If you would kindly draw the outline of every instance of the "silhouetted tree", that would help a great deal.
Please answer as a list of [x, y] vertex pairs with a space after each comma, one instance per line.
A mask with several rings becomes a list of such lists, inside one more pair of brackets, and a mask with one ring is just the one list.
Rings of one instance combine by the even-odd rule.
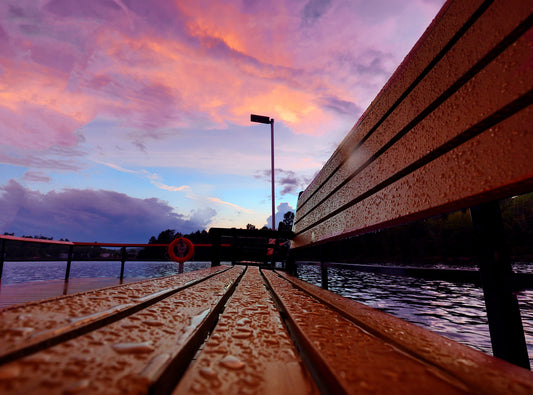
[[278, 226], [278, 230], [283, 231], [291, 231], [294, 220], [294, 216], [295, 218], [294, 212], [290, 211], [289, 211], [284, 214], [284, 220], [280, 222]]

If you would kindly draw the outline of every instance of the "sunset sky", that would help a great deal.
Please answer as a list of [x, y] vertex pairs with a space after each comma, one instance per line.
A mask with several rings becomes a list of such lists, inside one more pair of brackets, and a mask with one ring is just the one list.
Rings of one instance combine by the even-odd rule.
[[249, 123], [251, 112], [275, 118], [276, 200], [281, 221], [284, 212], [295, 209], [298, 192], [304, 189], [364, 111], [440, 9], [444, 0], [89, 0], [1, 0], [0, 13], [0, 233], [53, 236], [78, 241], [121, 242], [147, 242], [150, 237], [168, 228], [184, 233], [214, 227], [265, 226], [271, 214], [270, 175], [270, 125]]

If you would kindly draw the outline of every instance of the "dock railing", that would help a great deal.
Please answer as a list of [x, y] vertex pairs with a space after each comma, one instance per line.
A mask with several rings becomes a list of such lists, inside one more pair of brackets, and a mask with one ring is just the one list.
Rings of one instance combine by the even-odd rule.
[[[23, 260], [36, 261], [50, 260], [58, 261], [65, 260], [66, 262], [64, 281], [68, 281], [70, 277], [71, 266], [73, 261], [121, 261], [120, 278], [121, 284], [124, 277], [125, 263], [129, 260], [140, 260], [132, 258], [128, 252], [128, 248], [168, 248], [169, 244], [165, 243], [143, 244], [145, 243], [109, 243], [87, 242], [60, 241], [36, 238], [19, 237], [7, 235], [0, 235], [0, 281], [1, 283], [3, 272], [3, 268], [5, 260], [12, 261], [14, 259], [6, 259], [9, 249], [9, 243], [17, 242], [22, 243], [33, 243], [47, 245], [63, 246], [67, 248], [66, 252], [61, 253], [60, 256], [45, 259], [42, 257], [37, 257]], [[89, 247], [120, 248], [119, 252], [107, 257], [95, 256], [76, 257], [75, 252], [75, 247]], [[207, 243], [194, 243], [194, 248], [211, 248], [213, 244]], [[148, 258], [143, 260], [157, 261], [160, 260], [168, 260], [171, 258]], [[230, 247], [229, 243], [217, 246], [217, 249]]]

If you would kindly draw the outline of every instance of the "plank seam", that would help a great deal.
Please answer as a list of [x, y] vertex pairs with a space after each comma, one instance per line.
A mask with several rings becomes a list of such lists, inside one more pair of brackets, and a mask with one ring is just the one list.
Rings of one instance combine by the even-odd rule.
[[283, 305], [283, 303], [274, 290], [268, 279], [264, 274], [262, 268], [260, 272], [267, 289], [271, 295], [290, 336], [295, 346], [298, 350], [301, 358], [311, 375], [317, 386], [322, 394], [345, 394], [346, 392], [326, 363], [319, 354], [307, 340]]
[[[452, 379], [471, 390], [471, 386], [455, 374], [447, 369], [427, 359], [421, 355], [406, 347], [396, 341], [392, 338], [377, 331], [373, 328], [362, 322], [328, 301], [298, 285], [298, 284], [287, 277], [275, 271], [276, 275], [293, 285], [294, 287], [303, 292], [310, 297], [327, 306], [334, 311], [338, 313], [343, 317], [371, 335], [395, 347], [398, 351], [403, 353], [413, 359], [420, 362], [425, 365], [433, 367], [444, 373]], [[451, 385], [454, 383], [449, 381]]]
[[210, 334], [217, 324], [219, 315], [223, 313], [227, 302], [232, 295], [245, 274], [248, 267], [246, 267], [236, 279], [217, 303], [215, 307], [209, 312], [207, 316], [188, 339], [186, 342], [166, 366], [156, 380], [150, 386], [148, 393], [156, 395], [167, 394], [171, 393], [192, 363], [196, 354], [200, 348], [207, 340]]

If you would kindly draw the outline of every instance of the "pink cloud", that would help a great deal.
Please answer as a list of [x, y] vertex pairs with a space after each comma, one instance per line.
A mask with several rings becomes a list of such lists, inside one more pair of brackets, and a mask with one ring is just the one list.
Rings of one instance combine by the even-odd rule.
[[96, 0], [82, 3], [65, 0], [42, 2], [12, 0], [0, 4], [0, 35], [2, 74], [0, 100], [0, 115], [5, 122], [0, 134], [4, 144], [14, 147], [46, 150], [53, 146], [69, 147], [78, 144], [73, 132], [93, 120], [106, 119], [129, 130], [128, 136], [139, 149], [146, 150], [145, 138], [166, 137], [169, 129], [223, 127], [231, 123], [241, 125], [248, 124], [248, 113], [259, 110], [288, 125], [296, 132], [318, 135], [343, 128], [355, 121], [405, 53], [398, 53], [398, 47], [408, 49], [414, 42], [416, 35], [398, 36], [398, 20], [427, 24], [428, 15], [433, 15], [438, 7], [422, 0], [365, 2], [317, 1], [228, 2], [200, 0], [192, 2]]

